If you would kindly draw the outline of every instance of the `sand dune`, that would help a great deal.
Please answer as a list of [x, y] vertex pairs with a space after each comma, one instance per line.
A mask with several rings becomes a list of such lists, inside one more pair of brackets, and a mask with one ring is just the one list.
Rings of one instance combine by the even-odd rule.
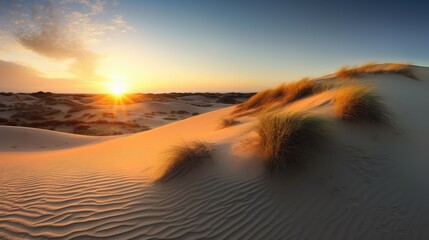
[[117, 98], [104, 94], [56, 94], [48, 92], [39, 92], [27, 94], [17, 94], [0, 92], [0, 125], [18, 126], [38, 128], [77, 134], [95, 136], [106, 136], [128, 134], [144, 131], [200, 114], [226, 107], [245, 100], [253, 94], [239, 93], [177, 93], [155, 94], [128, 94]]
[[47, 130], [23, 127], [0, 126], [0, 151], [32, 151], [49, 150], [69, 148], [105, 140], [112, 138], [113, 137], [93, 137], [63, 133]]
[[[298, 100], [283, 106], [284, 111], [306, 111], [324, 116], [329, 122], [330, 136], [325, 148], [311, 161], [306, 169], [292, 176], [267, 177], [260, 159], [245, 148], [245, 141], [253, 136], [256, 118], [251, 116], [239, 118], [239, 124], [219, 130], [220, 119], [231, 117], [234, 106], [192, 117], [144, 132], [113, 138], [91, 138], [40, 130], [0, 127], [0, 239], [93, 239], [98, 238], [121, 239], [389, 239], [429, 239], [429, 229], [425, 226], [429, 219], [428, 157], [429, 151], [427, 143], [429, 115], [429, 85], [429, 68], [413, 67], [417, 80], [394, 74], [377, 74], [361, 77], [358, 81], [372, 84], [392, 112], [392, 122], [388, 125], [342, 121], [335, 119], [331, 100], [334, 89]], [[183, 177], [161, 184], [152, 183], [163, 171], [166, 165], [165, 151], [175, 144], [197, 139], [213, 144], [213, 161]], [[10, 136], [21, 142], [18, 148], [10, 148], [12, 142]], [[26, 151], [39, 150], [41, 146], [53, 147], [56, 151]], [[54, 144], [66, 141], [70, 144], [63, 148]], [[332, 75], [319, 81], [333, 81]]]

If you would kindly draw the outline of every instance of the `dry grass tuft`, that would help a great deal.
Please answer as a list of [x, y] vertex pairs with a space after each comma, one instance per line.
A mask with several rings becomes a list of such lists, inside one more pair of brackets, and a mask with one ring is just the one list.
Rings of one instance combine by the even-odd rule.
[[270, 89], [268, 90], [264, 90], [257, 93], [253, 96], [251, 97], [245, 102], [239, 105], [238, 108], [242, 110], [247, 110], [259, 107], [264, 105], [270, 102], [270, 94], [271, 90]]
[[385, 123], [388, 121], [390, 113], [386, 105], [382, 101], [380, 96], [376, 95], [370, 87], [365, 85], [359, 84], [351, 84], [338, 89], [335, 94], [333, 100], [335, 110], [335, 114], [337, 118], [344, 120], [353, 121], [367, 121], [372, 122]]
[[241, 113], [248, 110], [257, 109], [268, 108], [274, 103], [280, 102], [286, 104], [316, 93], [319, 93], [328, 89], [324, 87], [319, 83], [305, 78], [304, 79], [286, 84], [282, 84], [276, 87], [276, 88], [264, 90], [259, 92], [250, 98], [245, 102], [237, 106], [233, 114]]
[[188, 173], [199, 166], [206, 160], [211, 159], [211, 149], [209, 144], [204, 142], [198, 141], [194, 141], [188, 144], [184, 143], [185, 144], [175, 146], [168, 152], [169, 160], [169, 164], [166, 170], [162, 176], [156, 182], [166, 182], [178, 177], [182, 176]]
[[335, 75], [338, 79], [345, 80], [357, 78], [365, 74], [381, 74], [385, 73], [398, 74], [414, 79], [417, 79], [410, 69], [410, 65], [406, 64], [384, 64], [368, 63], [360, 66], [348, 67], [343, 67], [338, 70]]
[[241, 122], [237, 121], [235, 118], [229, 117], [231, 118], [226, 118], [222, 119], [219, 125], [219, 129], [226, 128], [231, 126], [236, 125]]
[[259, 117], [259, 121], [256, 128], [260, 140], [259, 149], [264, 160], [268, 172], [272, 175], [279, 173], [293, 173], [298, 169], [302, 167], [307, 157], [312, 150], [318, 149], [325, 134], [325, 120], [319, 117], [297, 112], [295, 113], [267, 113]]

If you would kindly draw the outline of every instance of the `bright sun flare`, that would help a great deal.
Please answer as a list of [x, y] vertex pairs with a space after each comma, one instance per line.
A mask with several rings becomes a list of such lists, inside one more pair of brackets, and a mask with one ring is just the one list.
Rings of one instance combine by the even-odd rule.
[[115, 96], [120, 96], [125, 93], [126, 89], [126, 84], [122, 81], [115, 81], [110, 83], [110, 92]]

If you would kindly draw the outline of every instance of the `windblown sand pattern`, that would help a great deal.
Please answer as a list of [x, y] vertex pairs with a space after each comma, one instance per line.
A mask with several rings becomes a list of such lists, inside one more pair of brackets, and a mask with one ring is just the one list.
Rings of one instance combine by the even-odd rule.
[[[354, 236], [365, 238], [369, 236], [379, 239], [419, 239], [416, 234], [429, 234], [413, 228], [413, 222], [428, 221], [428, 209], [419, 212], [410, 205], [404, 206], [404, 201], [412, 204], [414, 200], [398, 192], [393, 186], [381, 194], [376, 192], [378, 188], [372, 185], [362, 188], [359, 177], [350, 182], [339, 182], [337, 178], [327, 175], [297, 183], [304, 180], [266, 179], [261, 177], [243, 178], [211, 175], [191, 180], [184, 178], [171, 183], [159, 184], [149, 184], [144, 177], [129, 177], [122, 173], [102, 172], [82, 172], [78, 173], [61, 173], [38, 176], [21, 176], [2, 178], [0, 206], [0, 237], [7, 239], [96, 239], [100, 238], [119, 239], [282, 239], [290, 237], [297, 239], [306, 239], [310, 238], [327, 239], [335, 235], [344, 239], [352, 232]], [[305, 231], [308, 226], [313, 226], [312, 232]], [[354, 167], [344, 166], [352, 172]], [[371, 196], [370, 202], [367, 196]]]
[[144, 178], [129, 178], [120, 174], [92, 173], [82, 174], [65, 174], [38, 176], [10, 179], [2, 179], [1, 191], [2, 195], [0, 209], [0, 236], [7, 239], [51, 239], [85, 239], [100, 238], [127, 239], [176, 238], [191, 239], [206, 236], [220, 237], [237, 234], [244, 234], [245, 228], [225, 223], [231, 221], [244, 226], [242, 221], [260, 214], [269, 204], [264, 203], [266, 199], [262, 183], [256, 179], [248, 181], [212, 177], [191, 184], [184, 188], [166, 184], [153, 186], [146, 183]]

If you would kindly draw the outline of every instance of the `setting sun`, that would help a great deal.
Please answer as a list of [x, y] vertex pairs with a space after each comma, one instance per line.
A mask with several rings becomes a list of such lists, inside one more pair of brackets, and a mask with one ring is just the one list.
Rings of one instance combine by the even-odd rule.
[[110, 93], [116, 96], [120, 96], [125, 93], [126, 89], [126, 85], [125, 82], [121, 81], [114, 81], [110, 83]]

